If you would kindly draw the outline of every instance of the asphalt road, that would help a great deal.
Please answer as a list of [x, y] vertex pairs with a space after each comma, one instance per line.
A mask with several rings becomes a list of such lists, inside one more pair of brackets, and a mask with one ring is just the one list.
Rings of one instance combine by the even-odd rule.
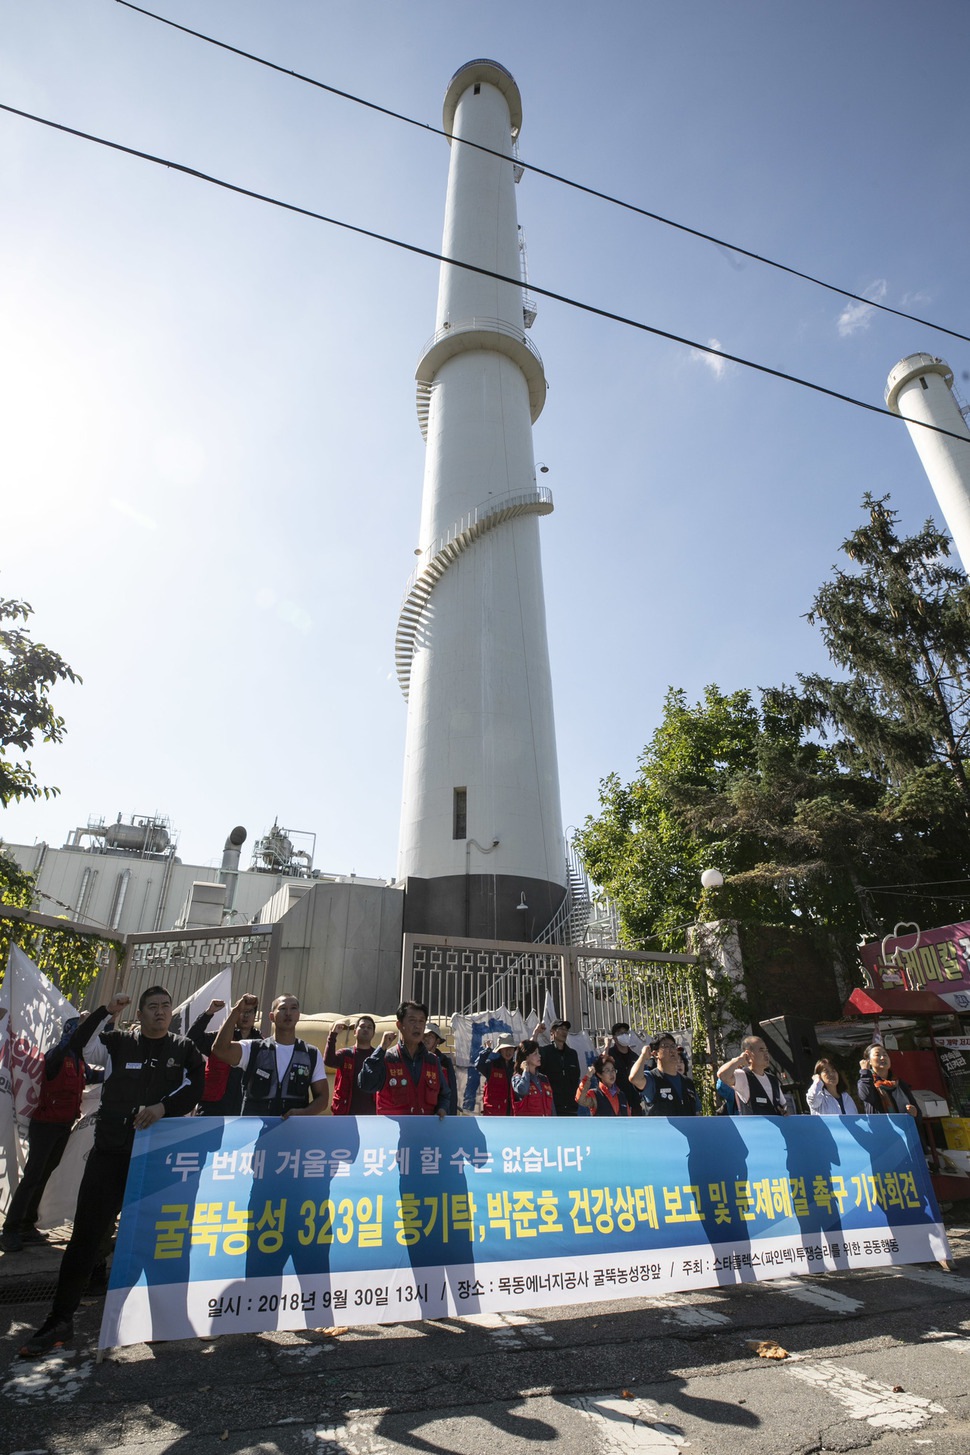
[[[512, 1455], [544, 1448], [558, 1455], [658, 1455], [681, 1450], [700, 1455], [813, 1455], [863, 1449], [891, 1455], [970, 1455], [970, 1228], [950, 1228], [956, 1271], [948, 1273], [934, 1265], [807, 1277], [753, 1286], [547, 1310], [347, 1330], [344, 1334], [287, 1333], [135, 1346], [94, 1362], [101, 1301], [88, 1302], [78, 1318], [75, 1346], [30, 1363], [16, 1356], [18, 1344], [46, 1313], [45, 1303], [24, 1301], [24, 1276], [57, 1268], [53, 1250], [0, 1258], [0, 1453], [127, 1452], [149, 1455], [253, 1451], [265, 1455], [370, 1455], [418, 1451], [438, 1455]], [[760, 1358], [748, 1341], [773, 1341], [787, 1358]]]

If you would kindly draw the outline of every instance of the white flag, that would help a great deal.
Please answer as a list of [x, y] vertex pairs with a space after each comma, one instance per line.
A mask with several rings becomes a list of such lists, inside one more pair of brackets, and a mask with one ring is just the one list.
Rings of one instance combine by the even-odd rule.
[[463, 1015], [456, 1014], [451, 1017], [460, 1108], [466, 1112], [472, 1112], [480, 1095], [480, 1075], [474, 1068], [475, 1062], [483, 1046], [484, 1038], [504, 1033], [511, 1035], [517, 1043], [526, 1036], [526, 1023], [519, 1011], [511, 1011], [504, 1005], [494, 1010]]
[[19, 946], [11, 945], [6, 975], [0, 994], [0, 1006], [7, 1012], [0, 1026], [0, 1207], [7, 1207], [25, 1159], [21, 1139], [25, 1135], [30, 1116], [39, 1098], [44, 1069], [43, 1052], [57, 1043], [65, 1020], [79, 1014]]
[[226, 1013], [217, 1012], [207, 1029], [215, 1032], [225, 1019], [233, 1003], [232, 998], [231, 968], [226, 966], [211, 979], [198, 989], [175, 1009], [171, 1025], [171, 1033], [184, 1036], [195, 1021], [207, 1008], [212, 999], [224, 1000], [227, 1008]]

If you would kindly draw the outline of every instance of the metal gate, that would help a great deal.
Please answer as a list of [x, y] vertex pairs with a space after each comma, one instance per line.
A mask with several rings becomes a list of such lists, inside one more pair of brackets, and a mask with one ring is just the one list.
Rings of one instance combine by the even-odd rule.
[[164, 984], [176, 1006], [187, 999], [221, 969], [232, 968], [234, 992], [245, 991], [257, 995], [264, 1014], [276, 991], [279, 937], [272, 924], [217, 928], [125, 935], [127, 951], [119, 984], [109, 971], [101, 974], [86, 997], [88, 1008], [106, 1002], [116, 988], [129, 996], [134, 1006], [145, 989], [154, 984]]
[[410, 934], [404, 936], [401, 997], [427, 1004], [431, 1020], [450, 1022], [452, 1015], [469, 1015], [503, 1006], [527, 1016], [532, 1012], [541, 1017], [549, 994], [558, 1012], [570, 1020], [575, 1031], [586, 1029], [593, 1038], [608, 1033], [612, 1024], [623, 1020], [645, 1038], [670, 1029], [687, 1030], [691, 1036], [706, 1023], [687, 969], [697, 963], [693, 957], [590, 947], [489, 941]]

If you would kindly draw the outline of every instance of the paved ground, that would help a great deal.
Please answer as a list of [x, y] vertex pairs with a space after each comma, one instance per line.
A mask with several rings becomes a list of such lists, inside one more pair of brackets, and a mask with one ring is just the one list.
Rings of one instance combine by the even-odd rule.
[[[514, 1454], [544, 1447], [558, 1455], [629, 1455], [687, 1451], [694, 1455], [816, 1455], [864, 1449], [887, 1455], [969, 1455], [970, 1443], [970, 1228], [951, 1228], [956, 1272], [931, 1266], [823, 1276], [706, 1293], [350, 1331], [339, 1337], [292, 1333], [137, 1346], [94, 1363], [101, 1302], [87, 1304], [78, 1321], [76, 1347], [30, 1364], [15, 1357], [22, 1336], [42, 1319], [46, 1305], [23, 1297], [48, 1287], [58, 1264], [56, 1252], [32, 1250], [0, 1261], [0, 1455], [131, 1451], [144, 1455], [253, 1451], [266, 1455], [370, 1455], [417, 1451], [438, 1455]], [[760, 1358], [747, 1343], [773, 1339], [789, 1353], [783, 1361]]]

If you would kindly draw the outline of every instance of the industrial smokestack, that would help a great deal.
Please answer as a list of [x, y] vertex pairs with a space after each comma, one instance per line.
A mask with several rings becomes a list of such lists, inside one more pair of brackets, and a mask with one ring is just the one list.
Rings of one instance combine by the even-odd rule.
[[241, 848], [247, 837], [247, 832], [244, 826], [235, 826], [225, 841], [220, 874], [220, 880], [228, 886], [223, 914], [228, 917], [233, 908], [238, 878]]
[[[889, 374], [885, 400], [890, 410], [904, 418], [965, 570], [970, 575], [970, 430], [952, 390], [954, 376], [948, 364], [939, 357], [921, 353], [902, 359]], [[950, 431], [947, 436], [921, 426], [928, 424]], [[955, 439], [950, 435], [961, 435], [966, 441]]]
[[238, 872], [241, 848], [247, 837], [247, 830], [242, 826], [235, 826], [227, 838], [224, 847], [221, 869], [223, 873], [230, 872]]
[[396, 643], [396, 671], [409, 705], [399, 873], [407, 882], [404, 928], [425, 932], [521, 939], [523, 892], [539, 933], [552, 921], [566, 894], [566, 873], [539, 542], [539, 519], [553, 510], [550, 490], [537, 484], [531, 429], [546, 400], [543, 361], [526, 332], [536, 310], [521, 286], [521, 247], [515, 203], [515, 143], [523, 119], [520, 95], [512, 75], [495, 61], [480, 59], [463, 66], [452, 79], [444, 100], [444, 127], [452, 142], [442, 251], [447, 256], [503, 274], [507, 282], [442, 263], [435, 330], [417, 367], [417, 412], [427, 448], [417, 563], [401, 608]]

